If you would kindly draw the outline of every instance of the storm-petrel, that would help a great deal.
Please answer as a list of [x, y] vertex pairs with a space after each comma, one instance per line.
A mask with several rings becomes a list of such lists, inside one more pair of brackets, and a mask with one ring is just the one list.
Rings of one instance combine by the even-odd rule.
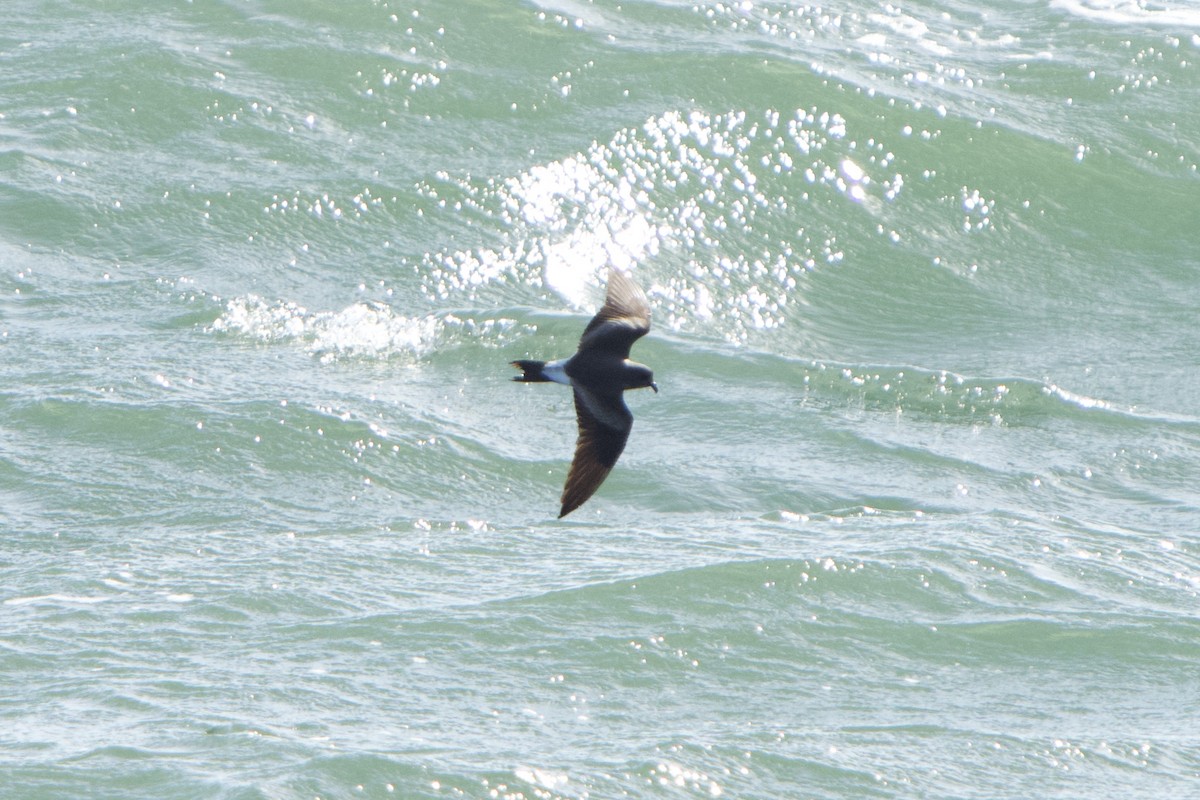
[[510, 362], [524, 373], [512, 380], [523, 382], [556, 382], [572, 386], [578, 422], [578, 436], [574, 456], [561, 498], [560, 519], [588, 500], [605, 479], [623, 451], [633, 423], [633, 417], [622, 397], [623, 390], [648, 387], [658, 391], [651, 368], [628, 359], [632, 345], [650, 330], [650, 307], [644, 292], [631, 278], [616, 268], [611, 268], [604, 305], [586, 327], [575, 356], [550, 362], [522, 360]]

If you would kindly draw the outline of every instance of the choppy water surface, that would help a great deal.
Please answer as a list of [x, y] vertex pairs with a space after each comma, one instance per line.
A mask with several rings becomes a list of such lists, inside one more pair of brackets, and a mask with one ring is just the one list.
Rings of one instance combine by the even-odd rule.
[[[652, 797], [1183, 797], [1200, 792], [1200, 524], [1200, 418], [1195, 310], [1200, 303], [1200, 14], [1186, 4], [1059, 0], [1000, 4], [564, 2], [515, 3], [311, 3], [15, 4], [0, 40], [0, 750], [0, 789], [17, 798]], [[566, 520], [553, 519], [575, 436], [569, 392], [509, 383], [511, 358], [567, 356], [599, 301], [607, 267], [628, 269], [650, 294], [655, 328], [633, 355], [654, 367], [662, 394], [630, 393], [636, 424], [623, 460], [594, 499]]]

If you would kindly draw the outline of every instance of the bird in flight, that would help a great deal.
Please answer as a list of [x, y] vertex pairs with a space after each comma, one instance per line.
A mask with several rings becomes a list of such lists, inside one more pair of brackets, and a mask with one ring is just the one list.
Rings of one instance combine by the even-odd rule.
[[623, 399], [624, 390], [649, 387], [658, 392], [651, 368], [629, 360], [631, 345], [650, 330], [650, 307], [644, 291], [626, 274], [615, 268], [610, 268], [605, 304], [584, 329], [577, 352], [571, 357], [549, 362], [522, 359], [510, 363], [524, 373], [512, 379], [521, 382], [555, 382], [572, 386], [578, 426], [578, 436], [574, 456], [562, 494], [559, 518], [566, 516], [591, 497], [608, 475], [625, 447], [634, 419]]

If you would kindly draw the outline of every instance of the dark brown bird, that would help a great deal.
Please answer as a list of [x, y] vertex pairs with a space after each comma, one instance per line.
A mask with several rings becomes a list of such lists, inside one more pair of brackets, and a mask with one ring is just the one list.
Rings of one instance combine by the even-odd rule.
[[524, 372], [512, 380], [523, 382], [557, 382], [573, 387], [579, 433], [574, 456], [561, 498], [560, 518], [570, 513], [591, 497], [608, 475], [625, 447], [634, 419], [623, 399], [624, 390], [648, 387], [658, 391], [651, 368], [628, 359], [632, 345], [650, 330], [650, 307], [644, 292], [631, 278], [614, 267], [610, 271], [605, 304], [585, 328], [577, 351], [572, 357], [549, 362], [519, 359], [511, 364]]

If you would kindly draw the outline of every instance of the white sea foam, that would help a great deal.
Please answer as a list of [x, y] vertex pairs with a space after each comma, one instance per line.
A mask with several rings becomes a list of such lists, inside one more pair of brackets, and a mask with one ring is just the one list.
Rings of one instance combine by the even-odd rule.
[[1141, 0], [1051, 0], [1050, 7], [1061, 10], [1078, 17], [1120, 25], [1156, 25], [1191, 28], [1200, 27], [1200, 7], [1193, 3], [1166, 4]]
[[105, 602], [111, 598], [105, 597], [72, 595], [57, 593], [10, 598], [3, 601], [4, 605], [14, 606], [55, 604], [70, 605], [93, 605]]
[[440, 346], [465, 340], [487, 347], [501, 346], [511, 338], [537, 329], [531, 325], [521, 325], [509, 318], [474, 319], [453, 314], [414, 316], [400, 314], [387, 304], [376, 302], [358, 302], [338, 311], [312, 311], [292, 301], [269, 302], [257, 295], [247, 295], [227, 301], [224, 312], [210, 325], [213, 331], [240, 335], [266, 342], [297, 342], [324, 362], [344, 357], [385, 358], [402, 355], [415, 359], [423, 358]]
[[221, 316], [211, 324], [214, 331], [243, 334], [264, 341], [301, 340], [309, 351], [325, 360], [346, 356], [384, 357], [395, 354], [406, 354], [417, 357], [427, 354], [435, 345], [442, 323], [434, 316], [405, 316], [380, 303], [356, 303], [340, 311], [311, 311], [293, 302], [283, 301], [270, 303], [254, 294], [229, 300]]

